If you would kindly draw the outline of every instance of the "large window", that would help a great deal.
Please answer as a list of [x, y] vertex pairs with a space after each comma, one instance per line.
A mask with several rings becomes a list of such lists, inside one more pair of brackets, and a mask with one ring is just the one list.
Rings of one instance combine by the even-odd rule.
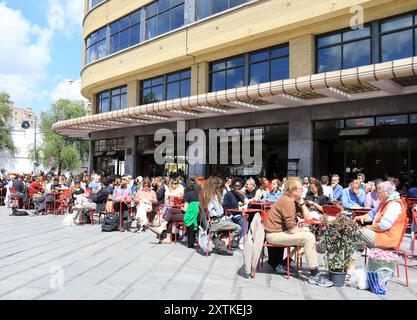
[[101, 113], [124, 109], [126, 108], [127, 86], [121, 86], [123, 87], [114, 88], [109, 90], [103, 91], [97, 94], [97, 113]]
[[111, 24], [110, 27], [111, 36], [110, 41], [110, 53], [116, 52], [139, 43], [141, 39], [140, 38], [140, 29], [141, 9]]
[[415, 56], [416, 54], [416, 43], [417, 35], [416, 31], [417, 27], [417, 14], [409, 14], [389, 19], [381, 22], [380, 25], [380, 40], [381, 46], [380, 51], [380, 61], [383, 62]]
[[86, 39], [86, 55], [85, 59], [87, 64], [94, 61], [106, 56], [108, 53], [106, 39], [106, 27], [104, 27], [93, 33]]
[[88, 10], [90, 10], [99, 4], [107, 0], [88, 0]]
[[366, 26], [362, 29], [353, 30], [351, 29], [326, 35], [320, 36], [316, 38], [317, 58], [317, 73], [346, 69], [371, 64], [372, 58], [371, 33], [371, 26]]
[[184, 0], [160, 0], [146, 6], [146, 39], [149, 39], [180, 27], [184, 25]]
[[141, 104], [145, 104], [190, 96], [191, 84], [191, 71], [188, 69], [181, 71], [157, 77], [145, 80], [141, 82]]
[[249, 73], [249, 85], [257, 84], [267, 82], [278, 80], [287, 79], [289, 78], [289, 49], [288, 45], [284, 45], [286, 46], [264, 50], [249, 55], [250, 62]]
[[197, 8], [196, 7], [197, 16], [197, 20], [202, 19], [209, 16], [226, 10], [244, 3], [248, 2], [250, 0], [197, 0], [196, 2]]
[[210, 71], [211, 81], [211, 91], [220, 91], [250, 85], [278, 80], [289, 79], [289, 51], [288, 44], [276, 47], [269, 48], [254, 52], [217, 61], [211, 63]]

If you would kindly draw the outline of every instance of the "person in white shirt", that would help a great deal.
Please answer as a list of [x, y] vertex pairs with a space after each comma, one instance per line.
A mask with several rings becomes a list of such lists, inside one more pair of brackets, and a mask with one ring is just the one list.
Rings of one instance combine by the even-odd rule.
[[321, 182], [323, 190], [323, 194], [327, 197], [329, 198], [327, 199], [332, 199], [333, 197], [333, 191], [332, 187], [328, 185], [329, 183], [329, 176], [325, 175], [321, 177]]

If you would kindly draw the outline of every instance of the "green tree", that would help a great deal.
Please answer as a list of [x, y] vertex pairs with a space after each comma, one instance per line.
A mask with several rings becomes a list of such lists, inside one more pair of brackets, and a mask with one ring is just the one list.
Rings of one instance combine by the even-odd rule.
[[16, 147], [13, 142], [10, 129], [8, 126], [12, 113], [12, 107], [13, 103], [10, 100], [10, 96], [4, 92], [0, 92], [0, 151], [5, 150], [10, 151], [13, 155], [17, 151]]
[[[89, 149], [89, 145], [88, 141], [62, 136], [54, 133], [52, 129], [52, 125], [59, 121], [85, 116], [88, 112], [83, 102], [75, 100], [61, 99], [52, 104], [51, 109], [41, 114], [40, 125], [40, 130], [43, 138], [43, 142], [36, 151], [39, 161], [46, 167], [53, 167], [57, 168], [59, 173], [63, 170], [73, 170], [80, 169], [82, 163], [88, 159]], [[31, 159], [35, 161], [35, 155], [34, 148], [30, 151]]]

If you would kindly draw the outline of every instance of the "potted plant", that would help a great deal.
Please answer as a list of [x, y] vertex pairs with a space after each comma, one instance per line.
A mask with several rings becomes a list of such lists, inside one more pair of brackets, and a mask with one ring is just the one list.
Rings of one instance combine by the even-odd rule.
[[357, 248], [360, 243], [359, 239], [357, 235], [358, 226], [356, 222], [349, 218], [343, 213], [339, 213], [336, 218], [331, 220], [324, 214], [323, 225], [319, 231], [318, 240], [321, 251], [325, 254], [325, 258], [329, 271], [329, 277], [336, 287], [340, 287], [344, 286], [346, 272], [352, 260], [352, 257]]

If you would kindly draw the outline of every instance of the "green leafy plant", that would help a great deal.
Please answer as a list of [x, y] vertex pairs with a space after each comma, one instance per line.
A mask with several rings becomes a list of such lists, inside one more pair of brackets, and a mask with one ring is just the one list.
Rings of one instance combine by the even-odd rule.
[[330, 271], [345, 272], [351, 263], [352, 257], [355, 251], [361, 244], [357, 234], [358, 226], [356, 222], [349, 218], [344, 213], [340, 213], [334, 220], [329, 220], [325, 214], [323, 224], [319, 231], [318, 238], [319, 244], [321, 251], [325, 253], [325, 258]]

